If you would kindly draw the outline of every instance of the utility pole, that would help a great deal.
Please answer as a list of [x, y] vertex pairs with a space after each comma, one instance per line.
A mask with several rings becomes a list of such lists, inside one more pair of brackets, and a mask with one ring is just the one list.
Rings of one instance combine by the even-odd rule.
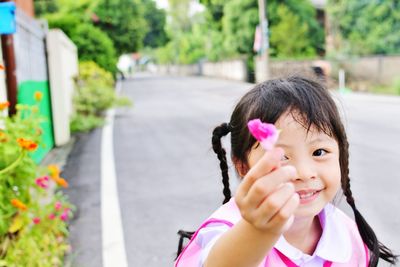
[[[14, 50], [14, 40], [12, 34], [2, 35], [0, 33], [1, 39], [2, 52], [6, 70], [5, 74], [6, 74], [7, 97], [10, 104], [9, 111], [9, 115], [12, 115], [16, 113], [17, 95], [17, 89], [16, 66], [16, 62]], [[8, 2], [11, 0], [0, 0], [0, 2]]]
[[266, 53], [268, 54], [269, 45], [268, 26], [268, 22], [267, 18], [266, 13], [267, 0], [258, 0], [259, 10], [259, 18], [262, 35], [261, 41], [262, 40], [261, 50], [260, 54], [262, 55]]
[[269, 70], [268, 66], [269, 50], [268, 24], [266, 12], [267, 4], [267, 0], [258, 0], [259, 12], [259, 23], [261, 30], [261, 49], [259, 55], [256, 59], [256, 82], [258, 83], [269, 79]]

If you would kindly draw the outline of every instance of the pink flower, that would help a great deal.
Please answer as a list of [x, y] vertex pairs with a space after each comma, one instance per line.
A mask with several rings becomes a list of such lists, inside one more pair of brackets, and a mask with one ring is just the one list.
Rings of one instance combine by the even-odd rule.
[[262, 147], [266, 150], [271, 150], [278, 139], [280, 131], [276, 129], [275, 125], [274, 124], [264, 123], [259, 119], [253, 119], [248, 122], [248, 127], [250, 132], [254, 137], [257, 140], [261, 143]]
[[39, 224], [41, 220], [39, 219], [41, 218], [36, 217], [34, 218], [32, 219], [34, 220], [32, 220], [35, 225]]
[[65, 208], [63, 213], [61, 214], [60, 219], [63, 221], [67, 221], [69, 218], [69, 210], [70, 210], [69, 208]]
[[51, 220], [55, 219], [56, 215], [55, 217], [55, 214], [51, 213], [52, 214], [49, 214], [48, 218]]
[[48, 184], [49, 178], [46, 176], [42, 176], [44, 177], [40, 177], [35, 180], [35, 182], [38, 186], [42, 188], [47, 189], [49, 185]]
[[56, 211], [60, 211], [62, 207], [62, 203], [59, 201], [58, 201], [55, 203], [55, 207]]

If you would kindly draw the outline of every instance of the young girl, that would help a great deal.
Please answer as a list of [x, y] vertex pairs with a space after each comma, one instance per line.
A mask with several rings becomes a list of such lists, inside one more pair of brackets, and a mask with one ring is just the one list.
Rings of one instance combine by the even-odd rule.
[[[224, 205], [211, 215], [192, 236], [191, 240], [175, 262], [175, 267], [198, 266], [210, 267], [305, 266], [377, 266], [379, 258], [394, 264], [398, 258], [390, 250], [378, 241], [374, 232], [357, 209], [350, 187], [348, 160], [349, 155], [347, 138], [337, 109], [327, 90], [318, 82], [302, 77], [290, 77], [286, 79], [276, 79], [259, 84], [243, 96], [234, 110], [229, 123], [224, 123], [214, 129], [212, 139], [213, 149], [219, 158], [225, 197]], [[263, 122], [273, 123], [281, 132], [273, 150], [265, 151], [260, 144], [250, 133], [247, 127], [248, 121], [259, 118]], [[226, 153], [221, 144], [221, 137], [231, 133], [231, 157], [237, 172], [242, 179], [234, 198], [231, 198]], [[355, 215], [355, 222], [330, 203], [341, 188]]]

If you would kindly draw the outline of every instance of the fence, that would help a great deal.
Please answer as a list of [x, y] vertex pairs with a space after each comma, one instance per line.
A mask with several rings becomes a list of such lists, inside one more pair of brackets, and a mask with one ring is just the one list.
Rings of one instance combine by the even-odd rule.
[[45, 48], [45, 35], [46, 31], [38, 21], [28, 16], [17, 8], [16, 15], [17, 30], [13, 38], [15, 38], [14, 49], [16, 57], [16, 63], [17, 83], [18, 91], [17, 95], [18, 103], [30, 105], [35, 103], [34, 92], [41, 92], [43, 97], [40, 103], [39, 111], [42, 116], [46, 118], [45, 122], [41, 123], [43, 141], [46, 147], [41, 147], [35, 151], [32, 157], [38, 163], [54, 145], [54, 141], [50, 101], [50, 97], [47, 70], [47, 66]]
[[[284, 75], [291, 74], [313, 75], [314, 71], [313, 68], [322, 66], [325, 68], [328, 75], [336, 80], [338, 76], [338, 69], [345, 69], [347, 79], [355, 86], [358, 87], [362, 84], [376, 84], [391, 85], [395, 80], [400, 78], [400, 73], [399, 69], [400, 63], [400, 56], [370, 56], [368, 57], [356, 57], [337, 60], [331, 59], [320, 61], [322, 60], [270, 60], [268, 64], [269, 68], [269, 77], [272, 78]], [[256, 65], [256, 74], [259, 72]]]

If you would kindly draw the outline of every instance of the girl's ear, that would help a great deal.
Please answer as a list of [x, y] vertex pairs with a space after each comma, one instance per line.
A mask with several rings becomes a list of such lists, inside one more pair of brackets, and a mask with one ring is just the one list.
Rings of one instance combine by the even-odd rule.
[[243, 178], [247, 173], [249, 169], [247, 165], [247, 164], [240, 160], [236, 158], [233, 158], [232, 160], [234, 164], [236, 170], [240, 177]]

